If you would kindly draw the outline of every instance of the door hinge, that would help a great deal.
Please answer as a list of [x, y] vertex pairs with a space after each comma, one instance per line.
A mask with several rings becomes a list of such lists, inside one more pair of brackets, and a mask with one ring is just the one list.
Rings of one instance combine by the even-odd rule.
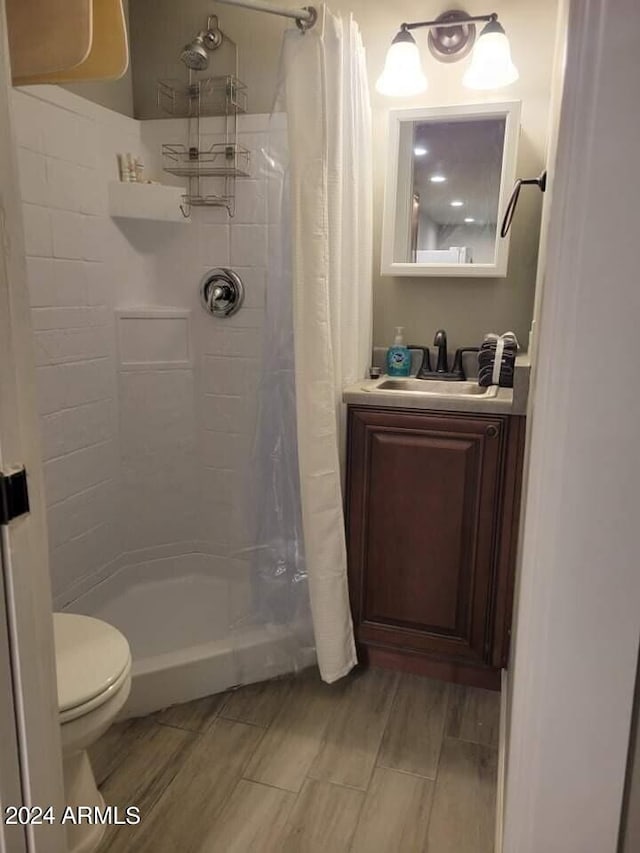
[[4, 474], [0, 472], [0, 525], [6, 525], [12, 520], [29, 512], [30, 511], [26, 470], [23, 468], [10, 474]]

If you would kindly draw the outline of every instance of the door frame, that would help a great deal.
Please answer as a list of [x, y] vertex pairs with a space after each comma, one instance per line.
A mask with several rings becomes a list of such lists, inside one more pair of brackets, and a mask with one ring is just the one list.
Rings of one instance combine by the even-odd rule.
[[[5, 587], [3, 582], [0, 585], [0, 684], [3, 688], [0, 692], [0, 808], [3, 819], [8, 805], [21, 805], [23, 802], [19, 754], [19, 743], [12, 670], [9, 627], [7, 623], [7, 604]], [[4, 819], [0, 823], [0, 850], [10, 853], [26, 853], [27, 849], [26, 829], [18, 825], [6, 825]], [[5, 526], [0, 525], [0, 578], [4, 582], [5, 572], [8, 531]]]
[[[31, 512], [3, 527], [3, 585], [6, 595], [5, 608], [0, 610], [0, 625], [7, 619], [12, 682], [7, 683], [8, 672], [1, 673], [0, 690], [7, 693], [13, 688], [23, 805], [53, 808], [58, 816], [64, 807], [63, 779], [53, 637], [52, 602], [48, 563], [48, 553], [38, 417], [35, 394], [36, 378], [27, 284], [21, 203], [18, 186], [16, 148], [11, 119], [11, 83], [5, 7], [5, 0], [0, 0], [0, 441], [1, 451], [0, 464], [5, 472], [24, 466], [27, 471]], [[28, 850], [32, 853], [63, 853], [66, 849], [65, 827], [58, 823], [51, 825], [29, 826], [26, 831]]]
[[[543, 262], [539, 338], [530, 405], [529, 462], [512, 672], [503, 853], [615, 853], [618, 843], [640, 635], [640, 574], [637, 569], [637, 485], [640, 480], [640, 404], [635, 373], [640, 356], [636, 321], [639, 313], [637, 240], [638, 206], [635, 162], [640, 144], [640, 119], [631, 106], [640, 81], [635, 38], [640, 17], [637, 0], [570, 0], [568, 23], [567, 59], [549, 225], [547, 261]], [[610, 330], [615, 358], [610, 364], [599, 336]]]

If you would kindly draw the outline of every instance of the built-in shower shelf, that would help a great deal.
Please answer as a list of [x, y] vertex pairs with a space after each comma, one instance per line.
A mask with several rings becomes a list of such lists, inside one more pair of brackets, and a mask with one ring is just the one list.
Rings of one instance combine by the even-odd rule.
[[134, 183], [113, 181], [109, 183], [109, 214], [115, 218], [140, 219], [170, 222], [190, 222], [189, 218], [183, 214], [184, 208], [185, 188], [158, 184]]
[[208, 77], [187, 83], [177, 80], [159, 80], [157, 86], [157, 96], [158, 106], [165, 112], [175, 117], [183, 118], [209, 116], [225, 116], [247, 112], [247, 86], [232, 74], [227, 76]]
[[249, 150], [235, 143], [229, 144], [217, 143], [204, 150], [180, 144], [166, 144], [162, 146], [163, 168], [168, 173], [183, 177], [250, 177], [250, 154]]

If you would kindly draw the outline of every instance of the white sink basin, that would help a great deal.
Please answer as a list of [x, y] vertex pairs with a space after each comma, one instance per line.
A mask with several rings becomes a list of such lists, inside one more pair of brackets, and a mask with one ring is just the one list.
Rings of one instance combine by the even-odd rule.
[[489, 398], [497, 396], [498, 386], [481, 387], [474, 381], [451, 381], [425, 380], [410, 378], [385, 378], [373, 387], [369, 387], [365, 390], [377, 392], [392, 392], [413, 393], [421, 395], [448, 397], [452, 398], [479, 397]]

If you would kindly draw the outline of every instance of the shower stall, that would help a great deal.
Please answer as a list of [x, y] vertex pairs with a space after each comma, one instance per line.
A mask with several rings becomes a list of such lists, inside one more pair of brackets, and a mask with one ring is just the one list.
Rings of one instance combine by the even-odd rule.
[[[149, 243], [151, 306], [140, 307], [142, 293], [133, 310], [120, 307], [116, 312], [118, 410], [122, 500], [120, 534], [128, 546], [122, 567], [69, 604], [70, 609], [99, 617], [123, 630], [134, 652], [134, 678], [128, 710], [134, 715], [311, 666], [315, 658], [300, 521], [295, 425], [295, 400], [292, 381], [291, 319], [279, 272], [276, 211], [284, 194], [283, 174], [273, 167], [286, 145], [285, 117], [246, 115], [237, 143], [251, 153], [250, 177], [236, 182], [236, 217], [227, 221], [226, 209], [205, 205], [194, 209], [191, 224], [166, 230], [157, 241], [152, 225], [119, 224], [126, 239]], [[213, 267], [231, 268], [243, 284], [243, 302], [238, 310], [213, 316], [201, 288]], [[147, 150], [159, 152], [167, 131], [183, 132], [184, 121], [172, 120], [141, 128]], [[200, 119], [207, 145], [225, 134], [224, 119]], [[154, 366], [144, 360], [147, 343]], [[132, 347], [136, 364], [126, 360]]]
[[[133, 685], [127, 711], [134, 716], [313, 665], [316, 652], [304, 541], [296, 396], [292, 240], [288, 103], [281, 96], [272, 115], [244, 113], [238, 100], [233, 99], [233, 139], [229, 135], [229, 115], [198, 115], [196, 151], [186, 117], [139, 121], [112, 112], [53, 86], [14, 92], [41, 415], [54, 608], [95, 616], [117, 626], [130, 641], [133, 657]], [[117, 155], [125, 151], [142, 160], [148, 175], [180, 187], [188, 176], [186, 217], [129, 217], [110, 213], [108, 184], [118, 180]], [[231, 271], [243, 284], [240, 310], [212, 314], [211, 294], [203, 299], [202, 285], [214, 271]], [[211, 21], [182, 55], [189, 65], [202, 64], [223, 37]], [[186, 169], [165, 171], [167, 147], [178, 151], [186, 143]], [[224, 96], [234, 98], [242, 86], [234, 73], [225, 77]], [[229, 174], [207, 159], [200, 154], [223, 150]], [[187, 85], [207, 79], [191, 66]]]

